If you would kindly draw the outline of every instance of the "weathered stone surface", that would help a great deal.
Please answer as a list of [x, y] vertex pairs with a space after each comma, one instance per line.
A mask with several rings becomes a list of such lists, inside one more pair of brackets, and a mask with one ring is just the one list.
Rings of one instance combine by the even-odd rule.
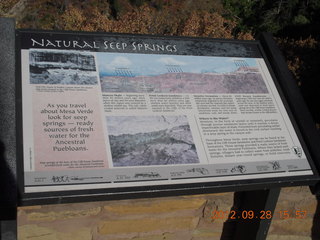
[[312, 224], [312, 218], [302, 219], [296, 219], [292, 218], [290, 219], [286, 219], [274, 220], [272, 228], [272, 232], [276, 232], [280, 234], [296, 235], [301, 236], [306, 236], [310, 235], [310, 232]]
[[33, 212], [27, 215], [29, 216], [27, 217], [29, 221], [53, 221], [61, 219], [68, 219], [84, 217], [95, 216], [100, 213], [101, 209], [100, 207], [95, 207], [97, 208], [93, 208], [85, 210], [76, 210], [70, 211], [52, 212], [54, 211], [44, 213], [42, 212]]
[[34, 206], [28, 206], [18, 207], [18, 211], [23, 210], [23, 211], [27, 211], [38, 210], [42, 208], [42, 206], [38, 205]]
[[122, 202], [116, 205], [107, 205], [103, 208], [110, 213], [130, 215], [143, 214], [150, 214], [169, 213], [186, 210], [197, 210], [203, 207], [206, 203], [206, 199], [202, 198], [203, 199], [175, 199], [159, 201], [160, 200], [152, 200], [147, 202], [143, 202], [139, 201], [131, 202], [131, 204], [124, 205]]
[[291, 235], [269, 235], [266, 240], [312, 240], [312, 238], [310, 237], [303, 236]]
[[224, 196], [212, 198], [208, 199], [208, 201], [204, 210], [204, 217], [203, 221], [204, 221], [211, 224], [209, 225], [212, 225], [214, 221], [215, 224], [220, 223], [222, 224], [226, 219], [220, 218], [222, 219], [217, 218], [213, 218], [214, 212], [217, 211], [221, 211], [225, 212], [230, 211], [231, 208], [233, 204], [233, 194], [229, 194]]
[[[233, 193], [214, 194], [176, 197], [99, 202], [52, 205], [45, 205], [33, 207], [18, 207], [18, 226], [19, 240], [60, 240], [64, 239], [97, 240], [164, 240], [220, 240], [224, 219], [211, 219], [213, 211], [229, 211], [233, 203]], [[310, 240], [312, 222], [317, 202], [315, 198], [307, 187], [282, 188], [267, 240]], [[294, 213], [298, 210], [307, 212], [305, 219], [296, 219]], [[279, 211], [289, 211], [291, 218], [287, 219], [280, 218]]]
[[138, 219], [122, 220], [108, 221], [102, 222], [98, 229], [98, 233], [106, 235], [107, 234], [117, 234], [128, 233], [161, 232], [170, 232], [184, 229], [188, 230], [196, 228], [199, 221], [199, 217], [185, 217], [183, 218], [152, 218]]
[[52, 228], [47, 227], [43, 227], [36, 225], [25, 225], [19, 227], [18, 235], [18, 239], [21, 240], [58, 240], [74, 239], [81, 240], [92, 240], [91, 228], [82, 228], [77, 231], [67, 232], [60, 232]]
[[168, 232], [156, 235], [142, 236], [133, 236], [124, 235], [120, 236], [120, 235], [110, 237], [109, 235], [105, 236], [106, 235], [102, 235], [98, 237], [94, 237], [93, 240], [130, 240], [128, 239], [137, 240], [193, 240], [191, 235], [190, 232], [183, 232], [167, 233]]
[[[312, 239], [308, 236], [311, 236], [311, 231], [313, 218], [316, 208], [317, 201], [314, 195], [312, 195], [308, 187], [296, 187], [292, 188], [283, 188], [281, 191], [274, 214], [269, 231], [269, 235], [272, 239], [289, 239]], [[290, 218], [286, 219], [280, 217], [280, 211], [288, 211]], [[307, 215], [303, 218], [299, 219], [296, 211], [305, 211]], [[274, 238], [277, 236], [278, 238]], [[293, 238], [296, 236], [297, 238]]]
[[197, 229], [193, 232], [192, 236], [192, 240], [211, 240], [220, 240], [221, 236], [221, 229], [218, 229], [218, 231], [214, 231], [215, 225], [214, 226], [213, 224], [211, 229], [204, 228], [202, 229]]

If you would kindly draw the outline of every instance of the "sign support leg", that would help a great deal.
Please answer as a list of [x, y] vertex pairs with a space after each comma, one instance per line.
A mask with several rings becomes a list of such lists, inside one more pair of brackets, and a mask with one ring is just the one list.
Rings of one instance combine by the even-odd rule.
[[[234, 219], [230, 219], [229, 215], [229, 219], [225, 222], [221, 238], [221, 240], [235, 240], [239, 239], [258, 240], [265, 240], [272, 220], [272, 216], [274, 216], [274, 212], [281, 188], [275, 188], [271, 189], [251, 191], [235, 192], [234, 197], [234, 205], [231, 210], [235, 212]], [[253, 219], [249, 219], [248, 214], [246, 214], [250, 211], [254, 211], [254, 215]]]

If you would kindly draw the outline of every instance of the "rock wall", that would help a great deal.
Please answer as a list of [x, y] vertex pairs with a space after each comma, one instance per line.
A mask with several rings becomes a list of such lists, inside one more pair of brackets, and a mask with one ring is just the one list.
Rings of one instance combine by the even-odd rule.
[[[27, 207], [20, 207], [18, 211], [18, 240], [62, 240], [66, 239], [85, 240], [122, 240], [126, 239], [145, 240], [214, 240], [220, 239], [225, 218], [213, 219], [212, 214], [214, 210], [229, 211], [233, 203], [233, 193], [222, 193], [202, 195], [131, 200], [113, 201], [52, 205], [46, 205]], [[305, 240], [310, 239], [313, 216], [316, 208], [316, 200], [307, 187], [283, 188], [282, 189], [267, 240], [276, 240], [294, 239]], [[292, 217], [285, 219], [279, 216], [279, 211], [291, 211], [291, 215], [296, 211], [306, 211], [306, 216], [302, 219]]]

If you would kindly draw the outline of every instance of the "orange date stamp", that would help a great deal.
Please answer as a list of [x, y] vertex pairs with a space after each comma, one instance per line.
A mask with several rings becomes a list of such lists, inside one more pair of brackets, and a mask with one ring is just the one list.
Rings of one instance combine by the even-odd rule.
[[255, 219], [260, 220], [269, 220], [274, 218], [283, 219], [305, 219], [307, 216], [307, 211], [305, 210], [297, 210], [293, 211], [285, 210], [276, 211], [272, 212], [271, 210], [262, 210], [258, 211], [248, 210], [243, 210], [239, 211], [235, 210], [225, 211], [219, 210], [215, 210], [213, 211], [212, 212], [211, 219], [214, 220], [219, 219], [223, 219], [228, 220], [226, 219], [234, 220], [238, 219], [247, 220], [251, 220]]

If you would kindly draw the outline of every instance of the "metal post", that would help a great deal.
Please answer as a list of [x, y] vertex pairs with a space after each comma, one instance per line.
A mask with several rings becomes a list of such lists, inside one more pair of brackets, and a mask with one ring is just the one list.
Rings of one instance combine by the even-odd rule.
[[[223, 229], [221, 240], [237, 240], [241, 239], [252, 240], [265, 240], [270, 226], [276, 205], [280, 192], [280, 188], [273, 188], [275, 189], [261, 190], [251, 191], [235, 192], [234, 197], [234, 204], [230, 212], [235, 213], [229, 216], [229, 218], [225, 223]], [[254, 218], [248, 217], [249, 210], [253, 217]], [[234, 219], [230, 219], [231, 217]]]

